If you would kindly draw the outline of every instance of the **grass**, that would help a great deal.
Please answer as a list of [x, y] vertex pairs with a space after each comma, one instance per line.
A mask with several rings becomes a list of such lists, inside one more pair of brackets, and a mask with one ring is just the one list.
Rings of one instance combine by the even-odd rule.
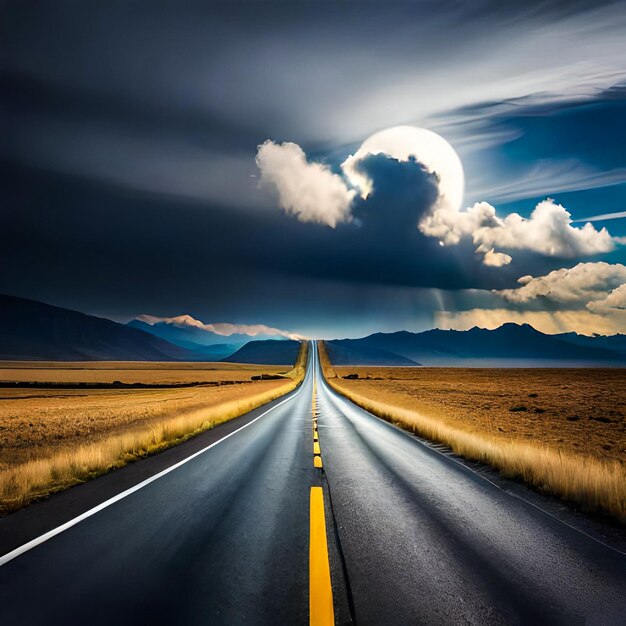
[[[233, 371], [241, 380], [243, 372], [247, 378], [236, 384], [176, 389], [134, 390], [34, 390], [14, 389], [0, 390], [0, 514], [11, 512], [47, 495], [85, 481], [182, 442], [210, 428], [248, 412], [289, 392], [299, 385], [304, 376], [307, 346], [306, 341], [302, 346], [297, 362], [291, 370], [273, 366], [240, 366], [221, 369], [205, 367], [200, 376], [206, 377], [209, 370], [214, 380], [233, 380]], [[201, 367], [182, 368], [185, 374], [173, 373], [174, 364], [167, 364], [164, 368], [172, 382], [190, 382]], [[100, 375], [101, 367], [87, 368], [83, 365], [82, 381], [105, 382]], [[250, 381], [251, 376], [261, 373], [275, 373], [284, 372], [286, 379]], [[111, 370], [114, 380], [123, 379], [125, 370], [132, 370], [134, 378], [138, 376], [136, 368], [119, 367]], [[163, 382], [163, 375], [158, 367], [153, 367], [154, 375], [136, 382]], [[76, 382], [76, 374], [71, 367], [68, 377]], [[44, 371], [64, 369], [59, 367], [43, 367]], [[55, 382], [66, 382], [61, 376], [53, 378]]]
[[75, 383], [111, 383], [118, 381], [129, 384], [137, 383], [152, 384], [175, 384], [195, 382], [205, 382], [236, 381], [249, 378], [253, 375], [264, 373], [279, 373], [289, 369], [289, 365], [280, 366], [227, 363], [141, 362], [31, 362], [0, 361], [0, 382]]
[[[626, 390], [624, 370], [475, 370], [460, 368], [379, 368], [332, 367], [321, 344], [320, 358], [327, 381], [334, 389], [365, 409], [390, 422], [427, 439], [444, 444], [463, 457], [490, 465], [506, 477], [521, 480], [543, 492], [573, 502], [585, 510], [606, 512], [622, 522], [626, 521]], [[343, 379], [349, 373], [358, 373], [359, 379]]]

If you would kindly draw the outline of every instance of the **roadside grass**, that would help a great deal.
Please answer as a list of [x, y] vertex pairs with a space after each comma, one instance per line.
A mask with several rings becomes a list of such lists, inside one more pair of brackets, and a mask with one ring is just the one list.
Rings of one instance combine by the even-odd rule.
[[98, 361], [76, 362], [4, 361], [0, 360], [0, 383], [39, 383], [88, 385], [96, 383], [111, 384], [116, 382], [150, 384], [212, 383], [240, 380], [253, 374], [275, 374], [286, 371], [290, 366], [260, 365], [214, 362], [112, 362]]
[[[535, 441], [526, 441], [512, 437], [495, 436], [485, 432], [469, 430], [458, 423], [452, 424], [421, 411], [399, 407], [374, 397], [370, 386], [368, 396], [347, 386], [354, 383], [338, 378], [330, 363], [323, 343], [319, 342], [320, 361], [325, 378], [332, 388], [369, 412], [408, 431], [432, 441], [447, 445], [457, 454], [471, 460], [482, 462], [495, 468], [505, 477], [522, 480], [542, 492], [573, 502], [584, 510], [607, 513], [622, 522], [626, 522], [626, 468], [624, 463], [615, 459], [603, 459], [583, 453], [577, 454]], [[382, 385], [379, 397], [384, 396]]]
[[102, 438], [82, 444], [38, 449], [36, 457], [26, 462], [8, 466], [0, 472], [0, 516], [17, 510], [36, 500], [109, 472], [127, 464], [183, 442], [217, 425], [244, 414], [290, 392], [300, 384], [304, 377], [308, 343], [303, 341], [297, 361], [293, 368], [285, 374], [285, 381], [269, 381], [270, 388], [260, 392], [257, 385], [268, 387], [262, 383], [253, 383], [240, 387], [236, 391], [241, 397], [199, 409], [184, 411], [142, 424], [136, 424], [121, 432], [108, 434]]

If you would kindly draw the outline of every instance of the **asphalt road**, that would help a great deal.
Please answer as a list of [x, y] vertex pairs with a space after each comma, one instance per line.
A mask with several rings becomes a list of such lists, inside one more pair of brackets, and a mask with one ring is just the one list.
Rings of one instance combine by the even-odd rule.
[[[560, 522], [409, 435], [377, 419], [331, 391], [322, 379], [313, 353], [302, 387], [271, 407], [217, 428], [169, 453], [176, 462], [193, 453], [195, 457], [0, 566], [0, 623], [4, 626], [40, 624], [309, 624], [309, 594], [318, 593], [310, 581], [311, 487], [322, 487], [324, 492], [328, 556], [336, 623], [381, 624], [622, 624], [626, 622], [626, 557]], [[80, 512], [61, 513], [57, 504], [77, 493], [97, 493], [98, 485], [124, 485], [118, 492], [141, 483], [137, 468], [160, 462], [156, 456], [28, 508], [19, 516], [0, 520], [1, 546], [22, 519], [20, 544], [48, 529], [44, 520], [54, 518], [51, 528]], [[313, 468], [312, 399], [315, 386], [317, 397], [318, 427], [323, 469]], [[211, 437], [208, 450], [201, 447], [204, 436]]]

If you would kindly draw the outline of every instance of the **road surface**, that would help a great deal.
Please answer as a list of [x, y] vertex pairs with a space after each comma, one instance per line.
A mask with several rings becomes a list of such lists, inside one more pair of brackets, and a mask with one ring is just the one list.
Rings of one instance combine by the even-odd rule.
[[[147, 624], [322, 624], [334, 619], [337, 624], [622, 624], [626, 622], [626, 557], [504, 491], [456, 461], [364, 411], [332, 391], [321, 378], [316, 353], [311, 349], [307, 374], [300, 388], [285, 398], [177, 447], [172, 463], [163, 469], [164, 457], [136, 463], [135, 468], [161, 463], [152, 475], [132, 479], [139, 472], [131, 466], [33, 506], [21, 514], [0, 520], [0, 545], [9, 545], [19, 523], [20, 541], [0, 561], [0, 625]], [[93, 501], [98, 485], [121, 485], [95, 510]], [[56, 505], [65, 497], [71, 504], [66, 513]], [[46, 515], [56, 520], [46, 528]]]

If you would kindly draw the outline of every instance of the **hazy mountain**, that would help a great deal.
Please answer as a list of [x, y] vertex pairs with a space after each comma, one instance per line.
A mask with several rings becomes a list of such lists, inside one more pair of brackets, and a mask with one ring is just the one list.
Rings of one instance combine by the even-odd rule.
[[51, 360], [201, 360], [199, 355], [134, 328], [105, 319], [30, 300], [0, 294], [0, 359]]
[[613, 351], [618, 353], [622, 356], [626, 358], [626, 335], [622, 334], [618, 334], [610, 336], [595, 335], [591, 336], [579, 335], [573, 332], [556, 335], [554, 336], [559, 339], [579, 346], [599, 348]]
[[[249, 363], [294, 364], [301, 342], [284, 339], [254, 340], [242, 345], [223, 343], [224, 336], [198, 329], [202, 336], [199, 340], [193, 330], [162, 323], [151, 325], [136, 320], [127, 325], [30, 300], [0, 294], [0, 359], [53, 360], [154, 360], [223, 361]], [[626, 335], [584, 337], [573, 333], [546, 335], [527, 325], [506, 324], [495, 330], [473, 329], [466, 331], [433, 330], [420, 333], [401, 332], [384, 334], [378, 333], [359, 339], [334, 340], [326, 342], [331, 360], [338, 365], [482, 365], [486, 366], [615, 365], [626, 365]], [[211, 341], [218, 337], [222, 342], [203, 345], [198, 341]], [[238, 341], [245, 336], [238, 335], [227, 338]]]
[[[222, 335], [188, 323], [178, 323], [172, 320], [149, 323], [140, 319], [134, 319], [126, 325], [146, 332], [182, 347], [196, 351], [200, 350], [200, 354], [209, 354], [213, 360], [220, 360], [231, 355], [251, 340], [259, 341], [270, 340], [284, 341], [284, 338], [273, 335], [258, 334], [254, 336], [240, 333], [229, 335]], [[180, 316], [181, 320], [190, 316]]]
[[326, 344], [328, 355], [333, 365], [392, 366], [416, 366], [421, 364], [408, 358], [383, 349], [373, 348], [366, 345], [356, 347], [352, 344], [348, 345], [341, 341], [327, 341]]
[[271, 339], [273, 340], [250, 341], [233, 354], [222, 360], [226, 362], [278, 365], [292, 365], [296, 362], [301, 345], [301, 341], [289, 340], [283, 340]]
[[387, 334], [377, 333], [361, 339], [332, 341], [328, 344], [358, 350], [378, 349], [388, 351], [426, 365], [493, 365], [528, 366], [600, 364], [617, 364], [624, 359], [623, 355], [602, 345], [583, 341], [581, 346], [574, 341], [542, 333], [526, 324], [520, 325], [510, 323], [493, 330], [474, 328], [467, 331], [441, 330], [436, 329], [420, 333], [412, 333], [405, 331]]
[[236, 352], [239, 349], [240, 345], [220, 344], [215, 344], [210, 346], [193, 348], [191, 352], [197, 355], [197, 360], [216, 361], [220, 361]]
[[[216, 360], [220, 360], [232, 354], [248, 341], [249, 337], [245, 340], [237, 340], [231, 341], [231, 337], [227, 337], [196, 328], [190, 327], [183, 327], [163, 322], [151, 324], [136, 319], [126, 323], [129, 327], [134, 328], [158, 337], [183, 348], [211, 355]], [[241, 336], [236, 334], [235, 339]]]

